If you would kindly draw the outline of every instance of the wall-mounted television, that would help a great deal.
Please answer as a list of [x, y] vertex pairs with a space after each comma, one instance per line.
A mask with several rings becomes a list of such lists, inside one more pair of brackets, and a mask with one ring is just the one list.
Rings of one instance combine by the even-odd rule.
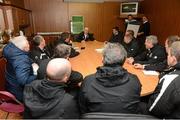
[[128, 2], [124, 3], [125, 2], [121, 3], [120, 10], [120, 14], [123, 15], [129, 15], [127, 14], [137, 15], [138, 11], [138, 2]]

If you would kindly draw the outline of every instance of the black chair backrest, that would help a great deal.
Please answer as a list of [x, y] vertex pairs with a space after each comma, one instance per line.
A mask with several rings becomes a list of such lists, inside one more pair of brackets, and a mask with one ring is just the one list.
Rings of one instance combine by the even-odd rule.
[[138, 119], [136, 120], [141, 119], [159, 119], [152, 116], [148, 115], [136, 114], [132, 114], [118, 113], [107, 113], [95, 112], [93, 113], [87, 113], [83, 115], [82, 116], [83, 119]]

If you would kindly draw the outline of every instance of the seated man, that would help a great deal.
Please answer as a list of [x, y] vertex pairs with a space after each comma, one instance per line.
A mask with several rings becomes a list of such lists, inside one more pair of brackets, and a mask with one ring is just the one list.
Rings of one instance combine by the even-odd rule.
[[45, 41], [43, 37], [39, 35], [36, 35], [33, 39], [32, 44], [33, 42], [33, 48], [34, 49], [30, 50], [30, 57], [35, 63], [40, 64], [41, 61], [45, 59], [48, 59], [49, 57], [49, 56], [48, 52], [44, 49], [46, 45]]
[[151, 96], [149, 100], [148, 106], [149, 112], [158, 117], [163, 118], [172, 118], [170, 119], [180, 118], [180, 91], [180, 68], [180, 41], [177, 41], [172, 44], [170, 51], [168, 54], [167, 61], [168, 59], [168, 64], [169, 66], [173, 66], [175, 69], [174, 71], [170, 73], [163, 76], [160, 80], [156, 88], [154, 93]]
[[123, 31], [122, 33], [119, 29], [119, 27], [113, 27], [112, 31], [112, 35], [108, 42], [113, 43], [122, 43], [123, 41], [123, 36], [124, 38]]
[[[81, 81], [82, 83], [83, 78], [82, 74], [76, 71], [72, 70], [71, 73], [69, 80], [66, 84], [68, 85], [66, 89], [69, 92], [77, 94], [74, 92], [77, 92], [79, 89], [79, 85], [78, 85]], [[62, 58], [69, 59], [69, 56], [71, 51], [71, 47], [65, 44], [60, 44], [58, 45], [57, 45], [54, 51], [53, 59], [54, 58]], [[45, 79], [46, 77], [46, 71], [47, 65], [51, 59], [45, 59], [47, 60], [43, 60], [39, 66], [37, 79]]]
[[24, 94], [24, 101], [25, 107], [24, 118], [34, 119], [32, 118], [38, 119], [42, 118], [43, 119], [54, 119], [52, 118], [60, 119], [71, 118], [76, 119], [74, 118], [79, 118], [79, 111], [77, 103], [74, 98], [74, 97], [67, 93], [66, 93], [65, 89], [66, 87], [65, 83], [67, 83], [70, 75], [71, 73], [71, 65], [69, 61], [65, 59], [59, 58], [57, 58], [50, 61], [47, 66], [47, 79], [45, 80], [38, 80], [34, 81], [26, 86], [25, 85]]
[[90, 41], [88, 40], [93, 41], [94, 39], [93, 34], [91, 33], [89, 33], [89, 28], [87, 27], [85, 27], [83, 32], [80, 33], [77, 38], [77, 41], [81, 42], [82, 41]]
[[134, 31], [132, 30], [127, 30], [124, 37], [124, 42], [122, 44], [126, 50], [127, 52], [127, 57], [136, 57], [138, 54], [139, 50], [139, 46], [135, 38], [134, 37]]
[[[162, 63], [158, 64], [155, 66], [156, 65], [152, 66], [148, 66], [151, 67], [155, 67], [159, 68], [160, 74], [160, 78], [163, 76], [165, 76], [163, 75], [173, 71], [174, 69], [174, 67], [172, 66], [168, 66], [167, 59], [165, 59]], [[180, 41], [180, 37], [176, 35], [172, 35], [174, 36], [170, 36], [166, 39], [165, 43], [166, 53], [168, 54], [170, 50], [172, 44], [177, 41]]]
[[[160, 72], [160, 78], [165, 74], [170, 72], [174, 69], [173, 68], [172, 66], [168, 66], [167, 63], [167, 59], [165, 59], [161, 62], [156, 64], [152, 64], [145, 67], [146, 70], [155, 70], [159, 72]], [[180, 38], [178, 36], [174, 35], [172, 36], [170, 36], [166, 39], [165, 44], [166, 52], [167, 54], [173, 42], [178, 41], [180, 41]]]
[[60, 38], [55, 42], [58, 42], [54, 44], [57, 44], [54, 46], [57, 46], [59, 44], [65, 44], [70, 46], [71, 48], [71, 52], [69, 57], [71, 58], [76, 56], [79, 55], [79, 52], [75, 50], [72, 46], [72, 44], [70, 38], [70, 33], [66, 32], [63, 32], [60, 36]]
[[80, 93], [79, 103], [80, 105], [80, 109], [82, 114], [92, 112], [100, 112], [121, 113], [138, 113], [138, 105], [140, 101], [141, 85], [137, 76], [132, 74], [127, 71], [122, 67], [126, 58], [127, 54], [123, 46], [117, 43], [107, 43], [107, 44], [104, 49], [103, 54], [103, 66], [97, 68], [97, 72], [94, 74], [88, 76], [84, 79]]
[[[6, 72], [6, 90], [10, 92], [14, 95], [15, 95], [18, 100], [23, 101], [23, 93], [24, 85], [29, 83], [36, 79], [36, 75], [34, 75], [36, 73], [37, 74], [38, 65], [34, 63], [34, 65], [28, 55], [29, 48], [29, 44], [25, 36], [18, 36], [18, 37], [14, 37], [11, 41], [11, 42], [6, 45], [3, 50], [3, 54], [7, 61]], [[34, 68], [34, 74], [33, 73], [33, 66]]]
[[138, 69], [146, 69], [146, 68], [149, 70], [156, 70], [152, 68], [152, 69], [148, 69], [148, 66], [150, 65], [157, 64], [161, 62], [165, 59], [166, 59], [166, 55], [165, 48], [159, 45], [158, 42], [157, 37], [153, 35], [149, 35], [151, 36], [146, 37], [146, 43], [145, 41], [146, 51], [139, 55], [133, 58], [133, 57], [128, 58], [127, 61], [128, 63], [133, 64], [134, 64], [134, 67]]

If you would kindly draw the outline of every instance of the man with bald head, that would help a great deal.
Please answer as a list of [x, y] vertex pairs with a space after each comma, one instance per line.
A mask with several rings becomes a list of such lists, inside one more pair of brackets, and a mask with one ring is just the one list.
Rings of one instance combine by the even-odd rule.
[[69, 77], [71, 73], [71, 66], [70, 62], [65, 59], [54, 59], [52, 60], [48, 63], [46, 71], [47, 73], [48, 78], [51, 80], [59, 82], [63, 82], [66, 83], [69, 78]]
[[30, 119], [34, 118], [39, 119], [37, 118], [46, 119], [50, 119], [57, 118], [55, 119], [75, 118], [79, 118], [79, 110], [76, 102], [73, 96], [65, 92], [66, 84], [64, 83], [68, 83], [69, 77], [71, 73], [71, 65], [69, 61], [65, 59], [61, 58], [55, 58], [50, 61], [47, 66], [46, 73], [47, 71], [47, 79], [43, 80], [37, 80], [26, 86], [24, 90], [24, 101], [25, 107], [24, 118], [30, 118]]
[[93, 34], [91, 33], [89, 33], [89, 28], [87, 27], [85, 27], [83, 32], [81, 32], [78, 36], [77, 40], [80, 42], [85, 41], [93, 41], [94, 39]]
[[14, 37], [5, 47], [3, 50], [3, 54], [7, 61], [6, 71], [5, 75], [6, 79], [6, 87], [5, 85], [6, 90], [10, 92], [14, 95], [15, 95], [18, 100], [23, 101], [22, 99], [23, 97], [23, 93], [24, 85], [25, 85], [33, 81], [36, 77], [38, 66], [37, 64], [33, 64], [30, 58], [29, 57], [29, 44], [25, 36], [18, 36], [18, 37]]

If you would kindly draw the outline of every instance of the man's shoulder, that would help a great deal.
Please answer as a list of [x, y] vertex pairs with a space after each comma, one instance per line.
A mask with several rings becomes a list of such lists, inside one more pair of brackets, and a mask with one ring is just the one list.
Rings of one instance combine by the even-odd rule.
[[180, 84], [180, 79], [179, 81], [180, 77], [180, 70], [174, 70], [174, 71], [169, 73], [168, 75], [163, 75], [166, 76], [174, 76], [174, 78], [175, 82]]
[[95, 74], [89, 74], [91, 75], [87, 75], [84, 79], [84, 80], [88, 80], [95, 79]]
[[40, 83], [46, 79], [41, 79], [43, 80], [35, 80], [28, 84], [26, 85], [28, 86], [32, 86], [40, 84], [42, 84]]
[[156, 54], [162, 54], [160, 55], [165, 54], [166, 54], [165, 47], [161, 45], [157, 44], [153, 50], [151, 51]]
[[40, 48], [38, 47], [34, 47], [29, 51], [32, 52], [41, 52]]
[[132, 41], [132, 45], [136, 47], [138, 47], [138, 42], [135, 37], [134, 39], [133, 37]]
[[85, 77], [83, 82], [83, 86], [87, 86], [88, 84], [88, 86], [96, 79], [95, 74], [91, 74]]
[[156, 45], [156, 50], [160, 49], [158, 50], [162, 49], [160, 50], [165, 50], [165, 47], [159, 44]]
[[78, 34], [80, 35], [84, 35], [84, 31], [83, 31]]

